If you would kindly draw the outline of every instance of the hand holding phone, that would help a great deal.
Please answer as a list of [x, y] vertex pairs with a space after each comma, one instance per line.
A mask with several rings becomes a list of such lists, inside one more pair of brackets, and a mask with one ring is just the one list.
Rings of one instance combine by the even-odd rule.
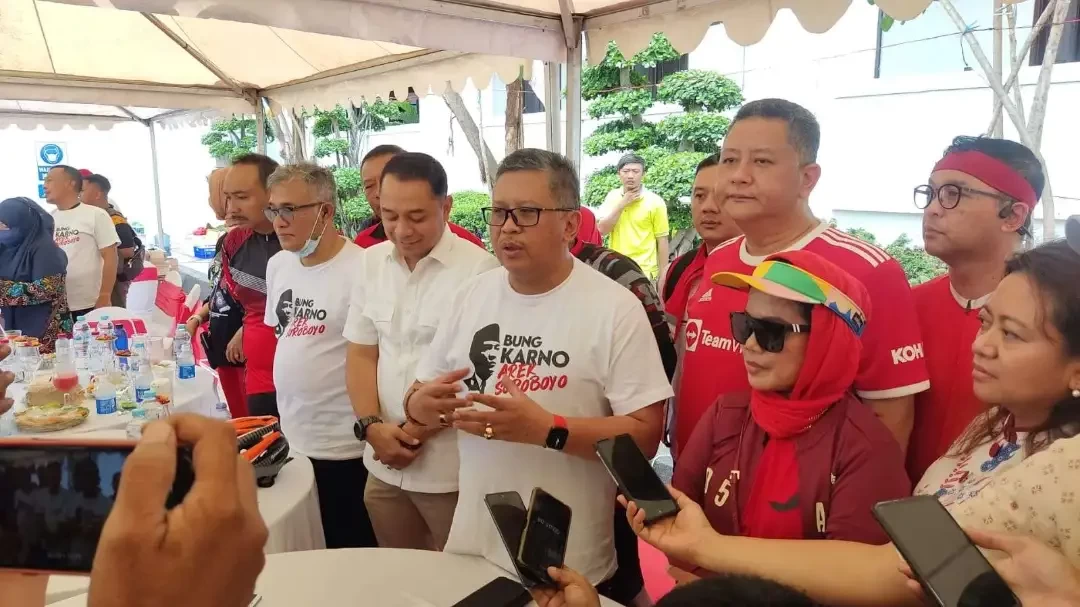
[[595, 444], [596, 453], [619, 488], [619, 492], [645, 512], [645, 523], [650, 524], [662, 518], [673, 516], [679, 512], [679, 507], [645, 456], [629, 434], [623, 434], [610, 439], [603, 439]]
[[550, 494], [539, 488], [534, 488], [526, 520], [525, 528], [517, 555], [517, 564], [548, 586], [556, 584], [547, 572], [549, 567], [563, 567], [572, 515], [571, 508]]
[[935, 496], [918, 496], [879, 503], [873, 507], [873, 513], [912, 570], [928, 598], [940, 607], [1020, 607], [1020, 603], [1009, 587], [975, 546]]
[[[181, 414], [145, 426], [143, 438], [125, 463], [123, 480], [113, 511], [104, 526], [92, 573], [88, 607], [125, 607], [150, 604], [161, 607], [222, 604], [241, 605], [251, 600], [257, 578], [265, 562], [264, 547], [268, 532], [258, 509], [253, 467], [237, 455], [235, 430], [231, 425], [199, 416]], [[193, 445], [195, 482], [181, 504], [169, 511], [163, 506], [173, 482], [177, 443]]]

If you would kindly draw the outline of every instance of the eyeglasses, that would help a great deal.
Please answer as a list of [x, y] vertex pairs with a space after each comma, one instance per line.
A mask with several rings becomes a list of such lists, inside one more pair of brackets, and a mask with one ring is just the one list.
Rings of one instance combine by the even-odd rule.
[[1012, 202], [1011, 198], [997, 193], [984, 191], [953, 184], [943, 184], [936, 189], [930, 185], [921, 185], [914, 188], [913, 196], [915, 206], [919, 209], [927, 209], [936, 197], [943, 209], [949, 210], [957, 207], [962, 196], [986, 196], [1002, 202]]
[[537, 225], [543, 212], [567, 212], [575, 209], [554, 208], [520, 207], [513, 209], [494, 207], [486, 207], [481, 209], [485, 221], [488, 225], [497, 227], [505, 225], [508, 219], [512, 217], [515, 224], [519, 227], [529, 227]]
[[296, 211], [308, 208], [320, 206], [327, 203], [321, 202], [310, 203], [310, 204], [294, 206], [286, 206], [277, 208], [269, 207], [264, 210], [264, 215], [268, 220], [272, 222], [279, 216], [286, 222], [291, 222]]
[[787, 334], [809, 332], [810, 324], [783, 324], [768, 320], [757, 319], [744, 312], [734, 312], [730, 314], [732, 335], [740, 345], [745, 345], [751, 336], [755, 336], [759, 346], [767, 352], [778, 353], [783, 350], [786, 340]]

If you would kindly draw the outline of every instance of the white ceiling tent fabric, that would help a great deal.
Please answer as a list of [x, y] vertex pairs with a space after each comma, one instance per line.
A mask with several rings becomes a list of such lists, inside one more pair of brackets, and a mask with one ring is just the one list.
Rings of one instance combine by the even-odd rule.
[[[422, 0], [5, 0], [0, 16], [0, 82], [4, 98], [181, 109], [214, 109], [224, 112], [250, 112], [255, 93], [274, 98], [284, 106], [324, 105], [352, 98], [381, 96], [411, 86], [418, 92], [441, 91], [447, 84], [459, 89], [468, 78], [483, 87], [494, 73], [511, 81], [521, 66], [537, 59], [558, 64], [568, 60], [567, 48], [576, 46], [581, 31], [585, 34], [591, 61], [600, 59], [609, 40], [615, 40], [628, 55], [645, 46], [653, 32], [665, 32], [679, 51], [688, 52], [698, 45], [711, 23], [723, 22], [734, 41], [749, 45], [761, 39], [779, 9], [791, 9], [808, 31], [824, 32], [841, 17], [853, 0], [506, 0], [502, 2]], [[878, 7], [900, 20], [918, 15], [932, 0], [877, 0]]]

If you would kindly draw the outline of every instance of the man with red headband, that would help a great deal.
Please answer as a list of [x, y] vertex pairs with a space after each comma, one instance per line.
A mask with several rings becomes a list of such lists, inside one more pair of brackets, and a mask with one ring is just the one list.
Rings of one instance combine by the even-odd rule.
[[914, 291], [931, 384], [930, 390], [917, 396], [913, 430], [906, 464], [911, 478], [920, 479], [926, 468], [944, 453], [984, 406], [973, 394], [971, 346], [980, 326], [979, 311], [1003, 277], [1006, 259], [1020, 248], [1023, 236], [1029, 233], [1032, 212], [1045, 184], [1041, 162], [1027, 147], [1012, 141], [987, 138], [957, 137], [934, 167], [927, 184], [914, 188], [915, 205], [923, 211], [923, 234], [926, 251], [948, 264], [949, 274], [919, 286]]
[[[863, 351], [852, 388], [885, 423], [902, 447], [906, 447], [911, 427], [914, 395], [928, 388], [927, 374], [911, 290], [900, 265], [881, 249], [837, 230], [813, 216], [808, 200], [822, 173], [817, 158], [821, 130], [815, 117], [807, 109], [783, 99], [763, 99], [743, 105], [735, 117], [720, 152], [715, 196], [744, 235], [724, 243], [708, 254], [704, 274], [709, 277], [721, 271], [749, 274], [771, 254], [804, 249], [825, 258], [864, 284], [876, 314], [862, 337]], [[704, 413], [722, 394], [745, 391], [748, 384], [741, 346], [731, 333], [730, 314], [745, 309], [746, 294], [703, 282], [689, 297], [680, 372], [676, 387], [675, 436], [676, 458]]]

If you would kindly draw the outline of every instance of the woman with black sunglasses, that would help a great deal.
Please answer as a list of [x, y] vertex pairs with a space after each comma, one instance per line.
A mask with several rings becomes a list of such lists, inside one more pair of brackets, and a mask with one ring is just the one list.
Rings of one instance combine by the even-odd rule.
[[[776, 254], [757, 267], [752, 275], [718, 273], [711, 278], [718, 285], [749, 291], [745, 311], [731, 314], [733, 346], [741, 349], [751, 389], [749, 393], [725, 395], [703, 416], [678, 460], [672, 484], [701, 504], [713, 528], [721, 534], [782, 539], [838, 539], [883, 545], [889, 540], [871, 515], [871, 506], [879, 501], [911, 495], [901, 449], [883, 423], [851, 393], [862, 351], [860, 337], [868, 319], [870, 299], [863, 285], [846, 272], [816, 254], [804, 250]], [[676, 564], [675, 579], [687, 580], [705, 572]]]

